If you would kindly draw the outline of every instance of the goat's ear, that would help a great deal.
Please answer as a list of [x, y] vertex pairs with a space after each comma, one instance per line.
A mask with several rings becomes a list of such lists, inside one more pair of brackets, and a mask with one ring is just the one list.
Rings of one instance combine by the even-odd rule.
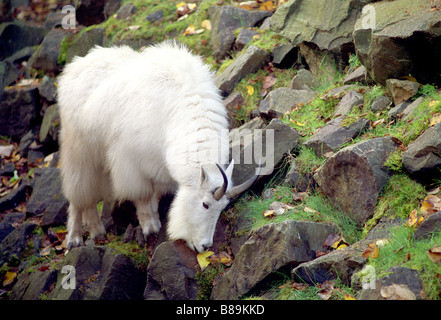
[[200, 184], [201, 186], [208, 181], [209, 177], [208, 173], [204, 167], [205, 166], [201, 165], [200, 178]]
[[225, 171], [225, 173], [229, 181], [231, 181], [231, 179], [234, 167], [234, 160], [233, 158]]

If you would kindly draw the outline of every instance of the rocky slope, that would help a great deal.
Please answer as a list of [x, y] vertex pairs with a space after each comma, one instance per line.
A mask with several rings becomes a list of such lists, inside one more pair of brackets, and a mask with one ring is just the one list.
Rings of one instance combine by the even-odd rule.
[[[0, 299], [238, 299], [251, 297], [265, 299], [441, 299], [441, 173], [441, 98], [439, 72], [439, 58], [441, 5], [437, 0], [364, 1], [360, 0], [249, 1], [237, 3], [226, 1], [159, 2], [150, 0], [107, 0], [98, 2], [78, 1], [75, 28], [62, 29], [64, 2], [45, 4], [28, 0], [29, 6], [14, 7], [9, 1], [2, 2], [0, 33], [0, 178]], [[181, 242], [167, 242], [164, 230], [145, 240], [138, 225], [132, 203], [126, 202], [111, 210], [99, 202], [98, 207], [108, 232], [106, 241], [67, 251], [65, 244], [67, 209], [68, 204], [61, 191], [58, 163], [58, 134], [60, 123], [56, 101], [57, 76], [74, 56], [84, 56], [92, 46], [126, 44], [138, 49], [165, 39], [176, 39], [186, 44], [217, 72], [216, 83], [223, 95], [230, 118], [231, 153], [237, 164], [233, 178], [237, 184], [251, 176], [256, 164], [240, 164], [245, 154], [254, 150], [253, 139], [258, 139], [268, 160], [265, 174], [249, 192], [233, 202], [222, 215], [218, 223], [212, 252], [198, 255]], [[165, 226], [171, 195], [161, 200], [160, 213]]]

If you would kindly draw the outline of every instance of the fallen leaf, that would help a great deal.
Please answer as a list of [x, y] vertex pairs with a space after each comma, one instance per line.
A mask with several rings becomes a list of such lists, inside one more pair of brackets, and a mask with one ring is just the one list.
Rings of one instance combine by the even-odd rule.
[[407, 285], [401, 284], [397, 284], [393, 283], [392, 285], [387, 286], [383, 286], [380, 291], [381, 296], [389, 300], [416, 300], [416, 298], [415, 294], [411, 291]]
[[432, 126], [433, 126], [441, 121], [441, 113], [438, 113], [436, 114], [431, 118], [429, 123], [431, 127]]
[[356, 300], [356, 298], [351, 296], [352, 295], [344, 294], [344, 300]]
[[370, 243], [367, 248], [363, 251], [362, 256], [362, 257], [366, 258], [370, 258], [369, 257], [374, 259], [378, 257], [379, 253], [379, 247], [374, 243]]
[[212, 27], [210, 20], [204, 20], [203, 22], [202, 20], [201, 27], [209, 31], [213, 28]]
[[271, 218], [275, 216], [275, 210], [268, 210], [263, 213], [264, 217], [269, 218]]
[[262, 90], [260, 94], [261, 97], [265, 96], [270, 88], [277, 82], [277, 77], [276, 77], [273, 75], [269, 75], [264, 77], [263, 76], [262, 83], [263, 83]]
[[43, 248], [40, 252], [40, 256], [48, 256], [51, 252], [52, 248], [50, 246]]
[[334, 282], [329, 280], [326, 281], [318, 285], [321, 290], [316, 294], [323, 300], [329, 300], [334, 290]]
[[209, 260], [213, 263], [221, 263], [226, 266], [231, 266], [233, 262], [231, 255], [224, 251], [223, 251], [218, 254], [214, 254], [207, 258]]
[[264, 2], [264, 3], [260, 5], [259, 10], [266, 11], [271, 11], [275, 8], [272, 1], [268, 1]]
[[434, 247], [428, 250], [427, 253], [428, 258], [434, 263], [437, 264], [441, 264], [441, 246], [437, 246], [439, 247]]
[[136, 30], [140, 28], [140, 26], [139, 25], [133, 25], [135, 26], [130, 26], [129, 25], [128, 30]]
[[198, 263], [202, 270], [203, 270], [210, 264], [210, 260], [208, 259], [206, 259], [215, 253], [211, 251], [205, 251], [205, 252], [197, 254], [197, 259]]
[[313, 209], [308, 207], [304, 207], [304, 211], [310, 213], [317, 213], [319, 212]]
[[247, 85], [246, 87], [247, 91], [247, 94], [250, 95], [250, 96], [254, 94], [254, 88], [251, 86]]
[[418, 219], [417, 218], [417, 211], [415, 208], [410, 214], [408, 220], [406, 221], [406, 225], [408, 225], [410, 227], [414, 226], [416, 223]]
[[421, 213], [426, 213], [431, 214], [435, 213], [440, 210], [441, 210], [441, 199], [438, 197], [434, 195], [428, 194], [430, 195], [426, 196], [424, 200], [420, 209]]
[[204, 32], [204, 29], [200, 29], [196, 30], [194, 26], [195, 25], [190, 25], [190, 26], [185, 29], [187, 30], [185, 30], [183, 35], [185, 36], [188, 35], [200, 34], [200, 33]]
[[336, 250], [340, 250], [345, 248], [349, 246], [345, 243], [343, 243], [339, 245], [336, 249]]
[[17, 277], [17, 272], [7, 271], [4, 277], [3, 283], [3, 287], [5, 287], [13, 283], [16, 277]]
[[323, 248], [330, 247], [336, 248], [341, 241], [342, 240], [342, 236], [338, 234], [329, 234], [325, 240], [325, 241], [322, 246]]

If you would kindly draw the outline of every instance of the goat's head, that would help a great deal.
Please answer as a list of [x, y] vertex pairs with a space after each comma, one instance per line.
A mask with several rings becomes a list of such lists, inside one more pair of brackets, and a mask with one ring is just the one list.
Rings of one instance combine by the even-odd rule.
[[212, 165], [209, 164], [201, 166], [199, 183], [195, 186], [180, 186], [177, 194], [174, 200], [170, 211], [167, 231], [169, 238], [174, 240], [181, 239], [185, 240], [189, 247], [199, 252], [203, 252], [212, 245], [216, 225], [221, 212], [228, 204], [231, 198], [243, 192], [252, 185], [259, 175], [260, 170], [251, 178], [239, 186], [232, 187], [231, 178], [234, 165], [234, 161], [233, 160], [225, 171], [218, 164]]

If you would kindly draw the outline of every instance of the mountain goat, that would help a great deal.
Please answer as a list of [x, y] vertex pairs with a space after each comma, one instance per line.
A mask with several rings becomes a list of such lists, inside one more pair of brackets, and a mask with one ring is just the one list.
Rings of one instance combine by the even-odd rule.
[[232, 186], [233, 161], [225, 168], [228, 161], [228, 132], [227, 113], [213, 79], [213, 75], [199, 57], [193, 55], [182, 45], [170, 41], [148, 48], [141, 53], [124, 46], [108, 48], [95, 47], [84, 57], [77, 57], [66, 66], [59, 80], [58, 93], [61, 121], [60, 145], [63, 191], [70, 203], [68, 218], [68, 248], [83, 245], [82, 222], [86, 226], [92, 239], [105, 239], [105, 230], [96, 208], [97, 201], [102, 199], [109, 202], [131, 200], [136, 206], [139, 223], [145, 236], [159, 231], [161, 224], [158, 214], [158, 204], [162, 194], [176, 192], [169, 214], [167, 233], [170, 239], [184, 239], [192, 249], [202, 252], [212, 244], [215, 227], [221, 211], [226, 207], [230, 198], [246, 190], [254, 181], [256, 176], [236, 187]]

